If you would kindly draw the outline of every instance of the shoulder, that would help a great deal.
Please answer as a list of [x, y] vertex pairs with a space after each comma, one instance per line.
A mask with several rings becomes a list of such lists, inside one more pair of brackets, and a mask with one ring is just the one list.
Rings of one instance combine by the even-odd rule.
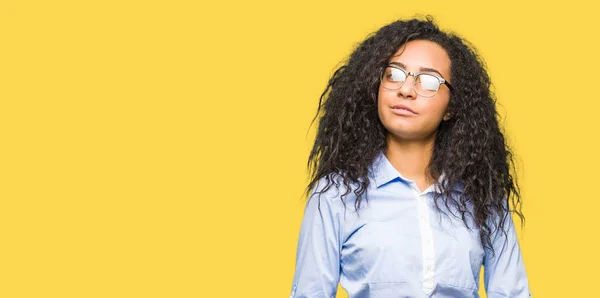
[[311, 191], [308, 200], [309, 204], [317, 202], [320, 204], [324, 203], [328, 205], [332, 208], [343, 208], [346, 204], [355, 200], [354, 190], [359, 186], [352, 183], [345, 183], [342, 175], [338, 173], [331, 173], [319, 179]]

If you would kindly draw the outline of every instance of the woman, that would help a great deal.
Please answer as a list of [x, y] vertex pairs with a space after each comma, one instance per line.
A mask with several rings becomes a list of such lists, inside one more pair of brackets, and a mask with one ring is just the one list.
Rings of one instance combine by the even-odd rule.
[[308, 199], [300, 232], [291, 297], [335, 297], [338, 281], [351, 298], [368, 297], [477, 297], [480, 268], [484, 265], [484, 280], [487, 297], [531, 297], [528, 281], [511, 213], [515, 213], [524, 221], [520, 208], [521, 202], [511, 152], [498, 125], [494, 96], [490, 89], [490, 80], [483, 63], [472, 46], [458, 36], [440, 31], [430, 16], [425, 19], [399, 20], [383, 27], [360, 44], [350, 56], [348, 61], [334, 73], [321, 97], [317, 116], [321, 116], [317, 136], [309, 158], [311, 180], [307, 188]]

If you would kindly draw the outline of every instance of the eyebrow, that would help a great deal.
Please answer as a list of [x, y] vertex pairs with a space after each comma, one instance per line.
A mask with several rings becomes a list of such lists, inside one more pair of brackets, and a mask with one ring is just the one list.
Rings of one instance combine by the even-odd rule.
[[[443, 78], [444, 76], [438, 71], [436, 69], [424, 67], [420, 67], [419, 70], [421, 72], [434, 72], [438, 74]], [[403, 63], [397, 62], [391, 62], [389, 63], [400, 67], [405, 69], [406, 68], [407, 68]]]

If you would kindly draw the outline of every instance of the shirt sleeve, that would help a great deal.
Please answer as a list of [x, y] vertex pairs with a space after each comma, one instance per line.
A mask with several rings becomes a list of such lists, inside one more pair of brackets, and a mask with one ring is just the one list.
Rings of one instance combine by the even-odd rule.
[[[335, 297], [340, 275], [341, 230], [343, 214], [336, 201], [336, 197], [331, 195], [331, 192], [336, 193], [335, 185], [328, 190], [320, 195], [314, 193], [310, 196], [305, 208], [297, 248], [295, 270], [290, 298], [328, 298]], [[324, 184], [321, 180], [318, 184]]]
[[492, 236], [492, 245], [494, 248], [494, 256], [487, 248], [484, 262], [484, 282], [486, 293], [488, 298], [522, 298], [531, 297], [527, 276], [514, 224], [511, 213], [507, 213], [504, 228], [507, 236], [498, 229]]

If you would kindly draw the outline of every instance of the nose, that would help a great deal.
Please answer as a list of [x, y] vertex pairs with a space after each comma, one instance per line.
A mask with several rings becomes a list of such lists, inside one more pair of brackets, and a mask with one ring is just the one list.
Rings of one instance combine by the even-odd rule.
[[414, 75], [409, 73], [404, 83], [398, 90], [398, 96], [401, 97], [411, 99], [416, 99], [417, 95], [415, 90], [414, 89], [415, 84], [414, 79], [415, 79]]

